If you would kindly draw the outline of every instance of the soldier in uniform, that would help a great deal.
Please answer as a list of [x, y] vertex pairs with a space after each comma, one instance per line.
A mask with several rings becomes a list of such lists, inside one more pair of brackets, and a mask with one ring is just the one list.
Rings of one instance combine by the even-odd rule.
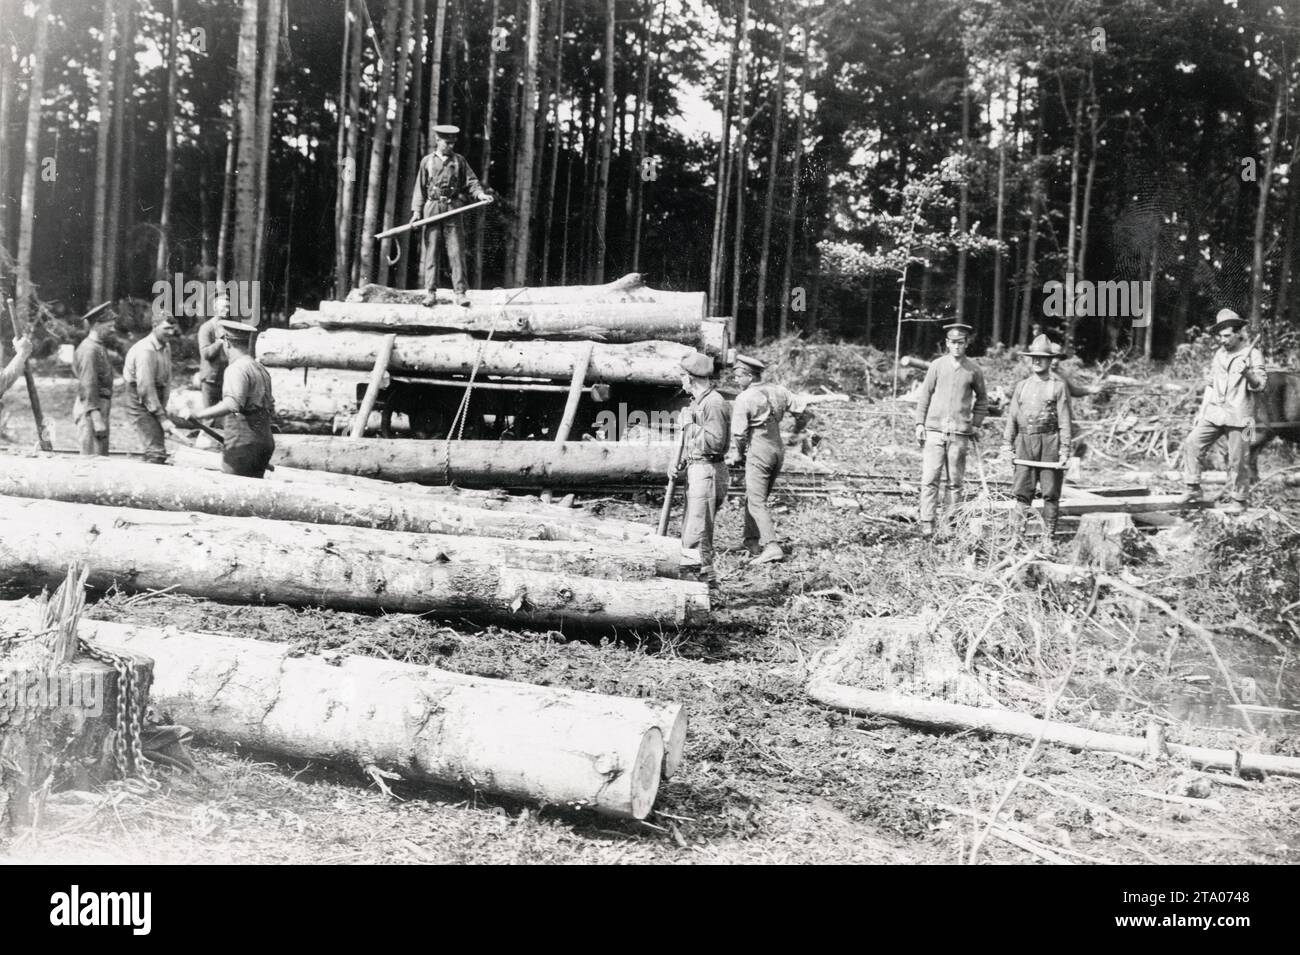
[[784, 446], [779, 425], [787, 411], [807, 420], [807, 400], [779, 384], [760, 382], [765, 363], [755, 358], [738, 355], [733, 372], [736, 382], [742, 389], [733, 404], [731, 422], [732, 446], [725, 463], [730, 466], [745, 461], [745, 489], [744, 544], [756, 563], [780, 561], [786, 554], [778, 542], [768, 500], [784, 461]]
[[682, 529], [683, 548], [699, 549], [701, 578], [713, 586], [717, 583], [713, 565], [713, 539], [716, 512], [727, 496], [729, 480], [725, 459], [730, 438], [730, 405], [716, 390], [713, 379], [713, 358], [695, 351], [681, 360], [682, 386], [693, 398], [688, 408], [683, 409], [681, 420], [684, 444], [680, 463], [687, 476], [686, 505]]
[[972, 327], [961, 322], [944, 326], [947, 354], [930, 363], [919, 393], [915, 422], [915, 438], [923, 449], [919, 511], [922, 537], [930, 537], [934, 533], [940, 478], [947, 471], [949, 507], [960, 499], [968, 451], [988, 411], [988, 395], [982, 370], [965, 355]]
[[1038, 467], [1014, 464], [1012, 494], [1020, 506], [1022, 520], [1031, 505], [1036, 487], [1041, 488], [1043, 500], [1044, 544], [1050, 546], [1059, 518], [1059, 500], [1064, 477], [1064, 467], [1071, 454], [1072, 416], [1068, 391], [1065, 383], [1051, 372], [1052, 360], [1061, 353], [1044, 335], [1039, 335], [1024, 354], [1031, 360], [1033, 374], [1018, 383], [1013, 391], [1004, 432], [1005, 447], [1004, 454], [1008, 463], [1016, 459], [1060, 465], [1060, 467]]
[[[421, 160], [411, 203], [411, 222], [467, 205], [466, 196], [477, 201], [491, 199], [490, 195], [483, 189], [465, 157], [454, 151], [454, 144], [460, 128], [450, 125], [439, 125], [434, 128], [436, 138], [433, 151]], [[453, 287], [458, 305], [468, 306], [465, 257], [466, 243], [463, 216], [454, 216], [424, 227], [421, 261], [421, 274], [425, 296], [423, 302], [428, 307], [435, 304], [440, 245], [445, 242], [451, 271]]]
[[1224, 510], [1229, 513], [1242, 513], [1248, 498], [1250, 474], [1248, 449], [1255, 423], [1255, 394], [1265, 387], [1267, 375], [1262, 353], [1246, 342], [1243, 332], [1246, 323], [1236, 312], [1225, 308], [1218, 313], [1212, 330], [1221, 344], [1210, 363], [1209, 378], [1193, 428], [1184, 445], [1184, 481], [1186, 491], [1180, 500], [1183, 504], [1200, 500], [1201, 457], [1222, 436], [1226, 437], [1228, 454], [1228, 476], [1231, 501]]
[[[221, 322], [229, 316], [230, 310], [229, 299], [219, 294], [213, 301], [213, 315], [199, 327], [197, 338], [200, 361], [200, 389], [206, 406], [216, 405], [222, 399], [222, 380], [227, 361], [222, 341]], [[212, 422], [215, 427], [222, 427], [219, 419]]]
[[275, 410], [270, 373], [251, 355], [251, 341], [256, 327], [231, 320], [223, 320], [221, 324], [223, 345], [228, 363], [224, 374], [222, 401], [194, 413], [193, 418], [200, 420], [224, 416], [223, 472], [246, 477], [262, 478], [272, 458], [275, 446], [271, 425]]
[[81, 454], [93, 456], [106, 456], [109, 452], [109, 429], [113, 379], [113, 371], [103, 338], [111, 333], [116, 317], [106, 304], [85, 315], [84, 320], [88, 333], [75, 350], [71, 367], [77, 382], [76, 396], [73, 408], [73, 422], [77, 426]]
[[171, 351], [169, 341], [178, 332], [174, 319], [169, 313], [158, 311], [154, 314], [152, 332], [129, 349], [125, 358], [123, 374], [126, 385], [125, 401], [127, 415], [132, 421], [144, 447], [144, 459], [152, 463], [167, 463], [165, 435], [175, 431], [166, 413], [171, 381]]

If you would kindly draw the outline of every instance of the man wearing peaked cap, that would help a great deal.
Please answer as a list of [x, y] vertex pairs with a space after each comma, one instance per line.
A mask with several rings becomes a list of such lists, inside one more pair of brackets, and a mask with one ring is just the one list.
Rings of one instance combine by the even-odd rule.
[[737, 354], [733, 374], [742, 390], [733, 403], [731, 422], [732, 448], [725, 462], [730, 465], [745, 462], [745, 497], [744, 544], [757, 564], [782, 560], [785, 554], [778, 540], [767, 501], [784, 462], [784, 445], [779, 424], [788, 411], [806, 420], [807, 400], [776, 383], [765, 383], [760, 380], [766, 365], [758, 359]]
[[[481, 185], [464, 156], [454, 151], [454, 144], [460, 128], [450, 125], [434, 126], [435, 141], [431, 152], [421, 160], [411, 201], [411, 222], [440, 214], [467, 204], [470, 198], [476, 201], [492, 198]], [[435, 302], [440, 247], [445, 243], [452, 277], [452, 282], [458, 305], [468, 306], [466, 271], [466, 240], [463, 214], [450, 217], [424, 227], [421, 260], [421, 277], [425, 293], [424, 304], [431, 307]]]
[[193, 418], [201, 420], [224, 416], [223, 425], [224, 437], [222, 455], [224, 472], [247, 477], [262, 478], [272, 458], [275, 446], [271, 428], [275, 410], [271, 381], [268, 371], [251, 355], [252, 341], [257, 327], [231, 320], [221, 320], [220, 325], [223, 345], [228, 361], [223, 378], [221, 401], [194, 414]]
[[931, 363], [919, 391], [915, 421], [915, 438], [923, 449], [919, 512], [922, 537], [933, 536], [938, 507], [940, 477], [947, 472], [947, 505], [951, 507], [960, 500], [968, 451], [988, 411], [987, 391], [982, 370], [965, 355], [972, 327], [962, 323], [951, 323], [945, 326], [945, 354]]
[[714, 361], [709, 355], [693, 352], [681, 360], [682, 386], [692, 397], [691, 404], [681, 412], [684, 448], [681, 460], [670, 465], [677, 474], [678, 464], [685, 469], [687, 481], [686, 504], [682, 527], [682, 547], [688, 549], [699, 548], [701, 578], [713, 586], [717, 583], [713, 565], [713, 541], [716, 513], [726, 497], [729, 481], [725, 459], [729, 437], [731, 413], [729, 404], [717, 391], [713, 383]]
[[1229, 489], [1232, 501], [1225, 509], [1231, 514], [1244, 511], [1249, 492], [1250, 472], [1248, 449], [1255, 423], [1255, 394], [1265, 387], [1267, 374], [1262, 353], [1245, 339], [1243, 330], [1247, 323], [1233, 310], [1225, 308], [1219, 311], [1211, 331], [1221, 343], [1211, 362], [1209, 378], [1193, 428], [1184, 445], [1184, 483], [1187, 489], [1180, 501], [1190, 503], [1200, 499], [1201, 458], [1222, 435], [1227, 441]]
[[87, 335], [74, 351], [72, 370], [77, 382], [77, 391], [73, 409], [73, 421], [77, 428], [81, 454], [94, 456], [106, 456], [109, 452], [109, 428], [113, 382], [113, 371], [103, 339], [111, 334], [116, 317], [108, 302], [83, 316]]

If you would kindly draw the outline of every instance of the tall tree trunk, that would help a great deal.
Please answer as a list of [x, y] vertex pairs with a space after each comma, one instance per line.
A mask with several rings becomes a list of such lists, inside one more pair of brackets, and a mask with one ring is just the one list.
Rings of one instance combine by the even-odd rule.
[[217, 257], [217, 281], [225, 281], [229, 275], [231, 228], [233, 216], [234, 196], [235, 135], [232, 121], [226, 133], [226, 144], [219, 215]]
[[793, 267], [795, 224], [798, 217], [801, 192], [801, 160], [804, 149], [805, 98], [810, 67], [808, 59], [809, 36], [808, 15], [806, 11], [802, 27], [801, 57], [802, 61], [798, 101], [793, 163], [791, 175], [791, 202], [788, 215], [778, 332], [783, 337], [787, 334], [791, 301], [792, 265]]
[[[652, 189], [638, 167], [635, 178], [635, 194], [633, 214], [634, 218], [631, 271], [639, 271], [642, 234], [646, 194]], [[649, 130], [653, 128], [655, 120], [654, 102], [649, 94], [650, 63], [646, 60], [643, 73], [641, 99], [645, 102], [637, 151], [638, 161], [644, 163], [648, 157], [647, 147]], [[654, 36], [662, 38], [664, 34], [667, 0], [661, 0], [659, 26]], [[657, 45], [655, 57], [655, 68], [658, 73], [665, 44], [661, 40]]]
[[205, 281], [213, 278], [213, 259], [212, 210], [211, 181], [209, 155], [204, 155], [199, 161], [200, 258], [201, 276]]
[[[531, 182], [532, 226], [529, 233], [534, 237], [530, 240], [530, 257], [535, 260], [538, 256], [536, 251], [541, 244], [542, 212], [544, 205], [541, 188], [547, 159], [547, 117], [551, 96], [551, 83], [553, 72], [547, 64], [549, 44], [543, 42], [555, 32], [556, 3], [552, 2], [543, 7], [544, 16], [539, 25], [536, 71], [540, 76], [540, 90], [534, 115], [534, 159]], [[533, 277], [538, 276], [538, 269], [535, 265], [530, 271]]]
[[1029, 344], [1029, 335], [1036, 274], [1036, 254], [1039, 226], [1039, 212], [1041, 196], [1042, 119], [1040, 110], [1035, 137], [1035, 150], [1031, 171], [1031, 189], [1032, 193], [1024, 274], [1024, 292], [1021, 301], [1021, 314], [1019, 332], [1019, 345], [1023, 348]]
[[275, 84], [280, 38], [287, 25], [284, 21], [284, 0], [267, 0], [267, 12], [263, 32], [262, 62], [259, 90], [256, 155], [258, 160], [256, 217], [253, 233], [253, 257], [254, 278], [261, 280], [268, 271], [262, 259], [266, 232], [266, 211], [271, 153], [270, 146]]
[[566, 187], [564, 205], [563, 228], [561, 240], [561, 258], [560, 285], [566, 285], [568, 276], [569, 233], [574, 157], [576, 150], [576, 134], [573, 143], [570, 149], [566, 151]]
[[361, 284], [373, 284], [375, 277], [375, 256], [377, 244], [373, 237], [380, 219], [381, 187], [384, 177], [384, 161], [388, 135], [388, 119], [394, 82], [397, 32], [397, 20], [400, 0], [387, 0], [383, 21], [382, 60], [378, 93], [375, 109], [359, 251]]
[[238, 281], [250, 281], [256, 278], [256, 264], [253, 260], [258, 174], [257, 149], [258, 62], [257, 55], [259, 8], [258, 0], [243, 0], [237, 55], [236, 142], [235, 204], [232, 248], [233, 278]]
[[546, 192], [546, 208], [543, 231], [543, 243], [540, 285], [548, 286], [550, 278], [550, 252], [554, 222], [555, 192], [557, 181], [560, 152], [561, 130], [559, 116], [559, 106], [562, 95], [562, 58], [565, 12], [565, 0], [558, 0], [558, 24], [553, 45], [553, 85], [551, 155], [548, 186]]
[[1262, 313], [1262, 297], [1265, 260], [1265, 229], [1267, 218], [1267, 209], [1274, 172], [1274, 166], [1277, 153], [1278, 135], [1287, 89], [1286, 73], [1282, 72], [1276, 80], [1277, 89], [1273, 114], [1270, 126], [1269, 141], [1259, 192], [1253, 238], [1253, 263], [1249, 321], [1252, 329], [1256, 329]]
[[343, 300], [351, 286], [353, 215], [356, 182], [359, 172], [357, 168], [360, 110], [361, 53], [364, 40], [364, 27], [359, 10], [355, 13], [351, 31], [351, 46], [349, 50], [348, 93], [343, 107], [346, 133], [342, 154], [343, 158], [340, 169], [338, 232], [336, 243], [335, 298]]
[[[397, 55], [395, 87], [393, 91], [394, 116], [390, 150], [389, 172], [384, 201], [383, 226], [385, 230], [395, 225], [398, 196], [401, 190], [401, 169], [408, 67], [410, 51], [412, 8], [412, 0], [403, 0]], [[387, 240], [379, 247], [381, 256], [379, 266], [381, 284], [393, 285], [390, 275], [392, 269], [387, 259], [388, 250], [395, 240]]]
[[743, 260], [744, 236], [745, 192], [747, 180], [747, 131], [749, 123], [757, 116], [757, 108], [753, 109], [747, 120], [744, 116], [748, 77], [747, 63], [750, 49], [748, 24], [749, 10], [749, 0], [743, 0], [740, 24], [743, 29], [737, 79], [736, 114], [737, 128], [734, 165], [736, 170], [736, 206], [734, 244], [732, 257], [733, 261], [732, 294], [730, 316], [731, 333], [735, 338], [741, 303], [741, 280]]
[[[486, 190], [491, 180], [492, 148], [492, 136], [495, 102], [495, 92], [497, 65], [496, 32], [499, 9], [499, 0], [492, 0], [491, 13], [489, 24], [489, 44], [487, 74], [487, 92], [484, 116], [483, 150], [480, 171], [480, 181]], [[486, 214], [481, 211], [477, 215], [477, 226], [475, 232], [474, 273], [476, 286], [481, 288], [483, 284], [483, 250]]]
[[105, 243], [105, 276], [103, 294], [105, 298], [115, 298], [117, 293], [117, 278], [120, 259], [120, 229], [122, 198], [122, 161], [125, 133], [126, 95], [128, 86], [134, 79], [134, 0], [123, 0], [119, 15], [114, 75], [114, 101], [110, 153], [110, 165]]
[[1086, 278], [1086, 263], [1092, 194], [1097, 164], [1099, 126], [1098, 121], [1100, 111], [1096, 93], [1093, 71], [1089, 68], [1089, 91], [1090, 101], [1088, 109], [1089, 127], [1089, 159], [1082, 202], [1077, 259], [1076, 280], [1081, 281]]
[[345, 148], [347, 128], [349, 77], [349, 59], [352, 41], [353, 18], [350, 0], [344, 0], [344, 25], [340, 69], [340, 79], [337, 104], [336, 159], [336, 175], [334, 212], [335, 268], [338, 273], [341, 256], [341, 246], [339, 242], [342, 225], [343, 206], [342, 202], [345, 161]]
[[588, 110], [584, 127], [584, 154], [583, 159], [584, 185], [582, 196], [580, 273], [584, 282], [591, 282], [593, 271], [592, 264], [595, 240], [595, 196], [597, 177], [599, 145], [600, 102], [594, 89], [589, 89], [587, 102]]
[[[1080, 90], [1077, 96], [1073, 120], [1073, 139], [1071, 163], [1070, 195], [1067, 242], [1067, 252], [1065, 260], [1065, 268], [1068, 274], [1076, 262], [1075, 253], [1076, 249], [1079, 196], [1079, 165], [1081, 153], [1084, 93]], [[1067, 315], [1065, 339], [1067, 347], [1073, 347], [1078, 318], [1075, 309], [1070, 308]]]
[[[94, 214], [91, 242], [91, 300], [97, 303], [104, 299], [105, 272], [104, 259], [107, 245], [108, 191], [108, 179], [112, 123], [113, 61], [116, 0], [103, 0], [104, 8], [101, 32], [101, 54], [97, 103], [99, 115], [97, 131]], [[7, 107], [0, 119], [7, 126]], [[8, 55], [6, 50], [3, 69], [8, 69]], [[0, 178], [0, 186], [7, 185], [7, 178]]]
[[178, 97], [177, 90], [178, 77], [177, 56], [180, 0], [172, 0], [172, 6], [168, 52], [168, 85], [164, 159], [164, 174], [162, 204], [160, 215], [160, 229], [155, 266], [155, 279], [165, 279], [168, 274], [168, 255], [170, 240], [170, 224], [174, 174], [176, 137], [175, 126], [175, 114]]
[[711, 246], [709, 284], [708, 289], [710, 305], [715, 315], [725, 306], [719, 303], [722, 297], [722, 275], [725, 268], [726, 224], [730, 178], [730, 151], [731, 109], [733, 89], [733, 71], [736, 67], [740, 40], [743, 29], [743, 21], [738, 16], [735, 31], [729, 51], [724, 79], [723, 111], [716, 184], [714, 217]]
[[1152, 240], [1150, 256], [1150, 292], [1146, 303], [1146, 322], [1143, 332], [1143, 357], [1149, 361], [1152, 357], [1155, 323], [1155, 301], [1157, 296], [1159, 245], [1160, 227], [1158, 222]]
[[36, 10], [30, 72], [29, 93], [24, 152], [24, 167], [20, 205], [17, 265], [17, 313], [23, 326], [28, 327], [30, 297], [33, 293], [30, 273], [35, 217], [36, 180], [39, 174], [39, 144], [44, 86], [50, 0], [41, 0]]
[[[511, 48], [510, 83], [506, 109], [508, 137], [507, 141], [505, 185], [509, 190], [514, 208], [510, 210], [512, 216], [517, 216], [517, 192], [518, 186], [517, 171], [519, 156], [520, 133], [519, 126], [519, 101], [525, 54], [515, 43]], [[517, 236], [516, 229], [506, 229], [502, 270], [503, 280], [508, 279], [512, 273]], [[525, 16], [525, 0], [517, 0], [513, 35], [519, 35]]]
[[439, 124], [440, 89], [447, 0], [436, 0], [434, 34], [432, 52], [432, 60], [429, 81], [427, 140], [428, 147], [432, 150], [435, 140], [434, 127]]
[[777, 186], [782, 127], [784, 115], [786, 44], [789, 26], [788, 19], [787, 0], [780, 0], [780, 45], [774, 99], [773, 129], [768, 172], [768, 186], [765, 201], [756, 297], [755, 340], [761, 342], [765, 333], [766, 292], [774, 203]]
[[[424, 129], [423, 104], [423, 77], [425, 38], [425, 0], [414, 0], [412, 35], [414, 39], [409, 86], [411, 98], [410, 126], [411, 134], [406, 139], [406, 172], [398, 197], [399, 207], [403, 215], [407, 215], [409, 202], [414, 190], [421, 156], [421, 135]], [[411, 262], [412, 232], [406, 231], [397, 238], [398, 262], [391, 284], [404, 289], [407, 285]], [[479, 267], [476, 255], [475, 266], [475, 284], [479, 284]], [[475, 243], [480, 242], [481, 217]], [[418, 250], [418, 237], [414, 245]]]
[[509, 272], [511, 285], [520, 286], [527, 284], [533, 207], [533, 168], [535, 157], [535, 142], [538, 44], [540, 11], [539, 0], [529, 0], [528, 23], [524, 63], [523, 112], [519, 128], [520, 141], [519, 146], [520, 163], [517, 172], [515, 194], [516, 216], [514, 256]]
[[594, 267], [592, 273], [592, 281], [597, 284], [604, 282], [606, 258], [607, 216], [610, 166], [616, 115], [614, 107], [615, 0], [607, 0], [605, 29], [602, 128], [596, 215], [594, 223], [595, 233]]
[[1292, 298], [1290, 292], [1294, 262], [1297, 229], [1300, 225], [1300, 205], [1297, 201], [1298, 188], [1296, 183], [1293, 179], [1287, 186], [1286, 219], [1282, 256], [1279, 271], [1275, 312], [1275, 316], [1284, 322], [1289, 319], [1288, 313], [1291, 309]]
[[[954, 311], [955, 321], [960, 323], [965, 321], [965, 298], [967, 267], [967, 252], [964, 246], [958, 249], [954, 298], [955, 296]], [[971, 98], [969, 84], [969, 65], [963, 57], [962, 72], [962, 153], [964, 158], [970, 158], [970, 112]], [[963, 175], [959, 192], [958, 229], [965, 236], [968, 226], [969, 191], [968, 176]]]
[[[992, 344], [1003, 344], [1004, 328], [1003, 304], [1004, 300], [1004, 253], [1003, 249], [1005, 206], [1007, 150], [1007, 131], [1004, 127], [1001, 132], [998, 149], [998, 177], [995, 237], [997, 245], [994, 251], [993, 308], [991, 334]], [[1002, 106], [1005, 111], [1009, 98], [1009, 67], [1004, 66], [1002, 90]]]

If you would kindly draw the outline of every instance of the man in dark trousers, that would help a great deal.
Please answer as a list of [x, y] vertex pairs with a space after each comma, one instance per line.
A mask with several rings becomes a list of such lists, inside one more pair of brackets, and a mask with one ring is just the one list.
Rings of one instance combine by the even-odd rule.
[[172, 368], [170, 342], [178, 330], [174, 319], [169, 313], [159, 311], [154, 314], [152, 332], [129, 349], [125, 358], [123, 374], [126, 383], [125, 404], [127, 415], [132, 420], [143, 446], [144, 457], [147, 462], [164, 464], [168, 461], [164, 437], [175, 430], [165, 412], [170, 391]]
[[200, 420], [224, 416], [223, 472], [246, 477], [262, 478], [271, 460], [275, 446], [271, 424], [275, 411], [271, 380], [266, 368], [251, 355], [251, 343], [256, 327], [235, 321], [225, 320], [221, 322], [223, 344], [228, 362], [223, 378], [223, 396], [220, 402], [196, 412], [193, 417]]
[[[480, 201], [492, 198], [482, 187], [466, 159], [453, 148], [460, 128], [450, 125], [439, 125], [434, 128], [435, 142], [433, 151], [421, 160], [411, 203], [411, 222], [443, 213], [467, 204], [468, 200]], [[440, 247], [445, 241], [457, 304], [468, 307], [465, 255], [466, 245], [463, 215], [456, 215], [424, 227], [421, 260], [421, 275], [425, 294], [423, 304], [430, 307], [435, 304]]]
[[112, 311], [106, 304], [87, 314], [84, 319], [88, 333], [74, 352], [72, 367], [77, 386], [73, 410], [73, 421], [77, 428], [81, 454], [93, 456], [107, 456], [109, 452], [109, 432], [110, 412], [113, 384], [113, 371], [103, 338], [111, 334], [116, 319]]
[[1044, 335], [1039, 335], [1024, 354], [1031, 360], [1033, 374], [1019, 382], [1014, 388], [1004, 431], [1005, 456], [1009, 464], [1018, 459], [1039, 464], [1014, 464], [1012, 493], [1020, 507], [1022, 520], [1031, 505], [1036, 486], [1042, 490], [1044, 527], [1043, 544], [1049, 548], [1058, 523], [1060, 496], [1064, 478], [1064, 467], [1071, 454], [1072, 416], [1067, 385], [1051, 371], [1052, 362], [1060, 353]]
[[[223, 295], [217, 295], [213, 301], [212, 316], [199, 327], [197, 338], [200, 361], [200, 389], [206, 406], [216, 405], [222, 399], [222, 380], [227, 361], [222, 341], [221, 322], [229, 317], [230, 309], [229, 300]], [[216, 419], [214, 426], [220, 428], [222, 423]]]

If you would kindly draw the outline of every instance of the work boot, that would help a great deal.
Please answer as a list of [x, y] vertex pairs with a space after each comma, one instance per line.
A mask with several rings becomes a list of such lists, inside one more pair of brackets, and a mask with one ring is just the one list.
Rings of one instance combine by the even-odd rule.
[[1196, 503], [1201, 501], [1202, 497], [1201, 487], [1198, 485], [1188, 485], [1183, 493], [1178, 498], [1176, 502], [1179, 506], [1184, 506]]
[[468, 296], [465, 292], [458, 292], [456, 295], [456, 304], [461, 307], [467, 308], [470, 307], [470, 300]]
[[744, 548], [751, 557], [755, 557], [759, 556], [763, 549], [759, 542], [756, 540], [746, 540], [744, 543]]
[[935, 526], [933, 521], [922, 521], [920, 524], [920, 532], [923, 539], [929, 539], [933, 538], [935, 531]]
[[1221, 508], [1221, 513], [1232, 515], [1238, 515], [1244, 513], [1246, 509], [1244, 501], [1233, 499], [1224, 504]]
[[760, 554], [753, 559], [752, 563], [756, 564], [782, 561], [786, 554], [779, 544], [774, 542], [767, 545], [763, 548]]
[[420, 303], [425, 307], [433, 307], [436, 303], [436, 293], [428, 290], [423, 296]]
[[1055, 534], [1059, 520], [1059, 503], [1054, 501], [1045, 501], [1043, 511], [1044, 527], [1042, 537], [1042, 542], [1045, 549], [1050, 549], [1053, 544]]

